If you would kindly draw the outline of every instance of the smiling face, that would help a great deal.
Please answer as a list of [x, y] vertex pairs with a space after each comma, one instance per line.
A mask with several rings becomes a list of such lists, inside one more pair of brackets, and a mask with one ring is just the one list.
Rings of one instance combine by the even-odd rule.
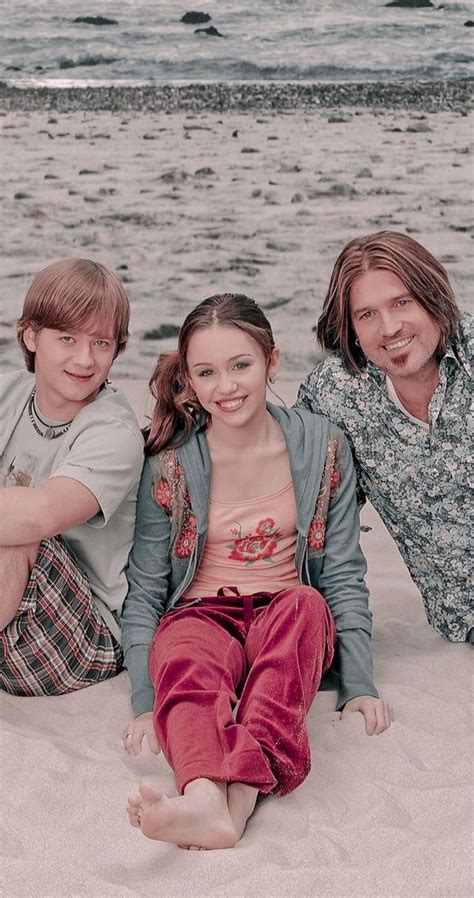
[[37, 405], [44, 415], [55, 420], [72, 420], [83, 407], [95, 399], [110, 370], [116, 351], [117, 343], [112, 331], [112, 326], [101, 322], [92, 322], [84, 326], [84, 331], [72, 332], [43, 328], [37, 331], [30, 327], [24, 332], [24, 340], [28, 349], [35, 354], [35, 373]]
[[212, 417], [214, 427], [218, 422], [230, 426], [243, 426], [265, 413], [267, 378], [275, 374], [279, 365], [279, 352], [274, 348], [269, 362], [258, 343], [244, 331], [234, 326], [215, 325], [196, 330], [189, 341], [186, 359], [190, 383], [200, 404]]
[[437, 369], [438, 363], [436, 354], [442, 332], [437, 323], [409, 292], [399, 277], [388, 269], [372, 269], [356, 279], [351, 288], [349, 305], [352, 325], [365, 357], [388, 375], [393, 380], [418, 376], [424, 370]]

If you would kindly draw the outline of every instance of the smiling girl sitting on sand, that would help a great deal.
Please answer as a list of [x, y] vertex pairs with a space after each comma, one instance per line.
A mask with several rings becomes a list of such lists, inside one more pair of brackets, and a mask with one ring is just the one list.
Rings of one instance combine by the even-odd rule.
[[301, 410], [266, 404], [266, 389], [280, 365], [269, 322], [254, 301], [242, 295], [226, 294], [205, 299], [188, 315], [180, 331], [178, 350], [159, 359], [150, 383], [156, 402], [146, 445], [147, 457], [139, 493], [135, 539], [128, 572], [129, 590], [123, 617], [123, 644], [132, 687], [133, 720], [127, 728], [123, 740], [129, 754], [139, 755], [144, 735], [155, 752], [161, 747], [175, 774], [179, 797], [170, 798], [146, 783], [127, 805], [130, 822], [148, 837], [190, 848], [228, 848], [240, 840], [259, 794], [288, 794], [304, 780], [311, 767], [305, 718], [323, 674], [332, 665], [337, 632], [338, 710], [363, 713], [367, 734], [381, 733], [391, 724], [391, 707], [379, 698], [372, 679], [371, 620], [364, 578], [366, 565], [360, 549], [353, 463], [344, 435], [326, 419]]

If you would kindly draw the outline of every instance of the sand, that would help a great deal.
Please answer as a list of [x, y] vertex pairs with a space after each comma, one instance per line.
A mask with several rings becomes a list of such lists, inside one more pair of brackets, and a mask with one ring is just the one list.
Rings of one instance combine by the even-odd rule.
[[[147, 753], [132, 759], [124, 751], [120, 736], [130, 717], [128, 673], [70, 696], [29, 699], [0, 695], [3, 811], [2, 845], [5, 898], [147, 898], [152, 895], [200, 898], [237, 898], [305, 896], [327, 898], [468, 898], [472, 893], [472, 652], [470, 646], [448, 643], [426, 623], [420, 595], [410, 579], [395, 546], [372, 507], [364, 508], [362, 544], [368, 560], [368, 578], [374, 622], [375, 679], [381, 694], [394, 705], [395, 722], [381, 737], [367, 737], [359, 714], [344, 722], [335, 710], [335, 691], [319, 692], [308, 718], [313, 767], [306, 781], [289, 797], [265, 799], [258, 807], [238, 847], [228, 851], [187, 852], [170, 845], [148, 841], [127, 823], [126, 797], [144, 779], [155, 783], [171, 795], [175, 794], [173, 776], [164, 759]], [[125, 390], [142, 413], [146, 392], [144, 384], [128, 380]], [[293, 400], [296, 383], [279, 386], [289, 402]]]
[[357, 93], [346, 86], [316, 91], [259, 88], [209, 90], [151, 94], [145, 91], [25, 92], [0, 91], [1, 154], [0, 189], [3, 247], [0, 274], [2, 309], [0, 317], [1, 368], [14, 368], [20, 360], [12, 328], [31, 278], [44, 265], [61, 256], [90, 256], [119, 271], [132, 301], [132, 337], [127, 355], [117, 361], [117, 376], [148, 377], [158, 352], [174, 346], [176, 329], [188, 311], [205, 296], [222, 291], [245, 292], [259, 301], [268, 313], [283, 353], [282, 376], [296, 379], [311, 369], [317, 356], [312, 329], [320, 311], [332, 266], [344, 244], [356, 235], [386, 228], [407, 231], [426, 245], [446, 265], [461, 307], [469, 308], [473, 270], [472, 179], [472, 120], [465, 88], [421, 90], [400, 85]]
[[[101, 101], [96, 92], [88, 104], [52, 93], [30, 102], [0, 89], [2, 137], [0, 178], [3, 254], [0, 264], [2, 369], [8, 370], [21, 362], [11, 332], [29, 282], [40, 267], [58, 257], [84, 255], [103, 261], [122, 275], [132, 301], [132, 341], [114, 373], [126, 378], [148, 377], [157, 352], [174, 344], [174, 337], [160, 339], [163, 324], [171, 334], [195, 302], [215, 291], [248, 291], [267, 309], [283, 352], [282, 375], [295, 382], [282, 391], [289, 400], [316, 357], [312, 332], [333, 263], [344, 243], [357, 234], [387, 228], [406, 230], [428, 246], [446, 265], [462, 308], [469, 307], [473, 230], [470, 215], [472, 121], [463, 97], [443, 102], [443, 92], [394, 92], [370, 99], [342, 91], [327, 94], [332, 105], [286, 91], [274, 110], [267, 94], [258, 106], [224, 103], [219, 111], [192, 99], [186, 108], [176, 102], [170, 115], [151, 102], [135, 109], [128, 93]], [[309, 896], [329, 898], [466, 898], [471, 894], [472, 794], [472, 683], [469, 646], [448, 644], [427, 625], [420, 597], [383, 525], [369, 506], [362, 520], [373, 529], [363, 534], [374, 623], [375, 676], [381, 694], [394, 705], [395, 723], [383, 736], [367, 738], [358, 715], [343, 723], [335, 710], [335, 692], [320, 692], [308, 717], [314, 767], [295, 794], [262, 802], [237, 848], [226, 852], [191, 852], [148, 841], [127, 825], [125, 798], [146, 777], [173, 793], [173, 777], [164, 760], [148, 755], [133, 760], [124, 753], [119, 736], [130, 716], [128, 673], [98, 686], [60, 698], [21, 699], [0, 695], [3, 819], [1, 838], [6, 898], [146, 898], [150, 895], [234, 898]], [[126, 387], [141, 415], [146, 409], [144, 385], [129, 380]]]

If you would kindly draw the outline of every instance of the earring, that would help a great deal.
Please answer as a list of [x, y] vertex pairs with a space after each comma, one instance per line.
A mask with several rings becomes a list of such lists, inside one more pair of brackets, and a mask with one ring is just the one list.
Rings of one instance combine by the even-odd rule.
[[275, 378], [272, 376], [271, 375], [268, 379], [270, 384], [273, 385], [275, 382]]
[[360, 343], [358, 338], [356, 336], [355, 339], [355, 345], [359, 347], [360, 347]]

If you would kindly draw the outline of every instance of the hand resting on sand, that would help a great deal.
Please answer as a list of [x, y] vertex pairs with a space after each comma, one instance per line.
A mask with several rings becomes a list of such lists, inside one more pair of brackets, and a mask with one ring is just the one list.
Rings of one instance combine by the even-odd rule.
[[129, 755], [137, 756], [141, 753], [143, 740], [146, 737], [150, 751], [155, 754], [159, 754], [161, 750], [155, 733], [152, 712], [147, 712], [133, 719], [126, 727], [123, 733], [123, 741], [125, 749]]
[[348, 717], [350, 713], [359, 712], [363, 715], [365, 722], [365, 730], [368, 735], [379, 735], [390, 726], [393, 720], [393, 712], [391, 707], [386, 701], [369, 696], [357, 696], [346, 703], [341, 715], [341, 719]]

